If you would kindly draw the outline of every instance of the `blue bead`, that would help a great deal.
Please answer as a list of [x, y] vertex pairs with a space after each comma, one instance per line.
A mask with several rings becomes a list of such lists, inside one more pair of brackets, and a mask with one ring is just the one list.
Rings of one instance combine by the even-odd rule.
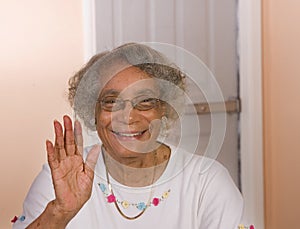
[[137, 204], [137, 208], [140, 210], [144, 210], [146, 207], [146, 206], [144, 202], [141, 202]]
[[23, 215], [19, 217], [20, 222], [21, 221], [24, 221], [25, 220], [25, 216]]
[[105, 192], [106, 190], [106, 186], [104, 184], [100, 183], [99, 186], [102, 192]]

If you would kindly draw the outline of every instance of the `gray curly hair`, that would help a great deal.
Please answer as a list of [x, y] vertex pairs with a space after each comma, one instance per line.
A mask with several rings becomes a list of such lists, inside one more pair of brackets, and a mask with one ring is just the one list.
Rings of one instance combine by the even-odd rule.
[[[144, 44], [132, 43], [128, 43], [112, 50], [100, 53], [92, 57], [83, 68], [79, 70], [76, 74], [69, 79], [69, 91], [68, 98], [71, 106], [78, 117], [83, 121], [85, 126], [91, 130], [96, 130], [95, 119], [95, 108], [101, 89], [105, 85], [104, 81], [117, 73], [125, 67], [133, 66], [138, 68], [150, 76], [171, 84], [180, 90], [166, 90], [166, 85], [159, 84], [162, 101], [170, 101], [178, 103], [182, 105], [184, 104], [183, 96], [185, 88], [185, 75], [176, 65], [172, 63], [161, 53]], [[176, 120], [178, 117], [178, 110], [166, 103], [167, 107], [166, 117], [172, 120]], [[179, 105], [178, 107], [183, 107]]]

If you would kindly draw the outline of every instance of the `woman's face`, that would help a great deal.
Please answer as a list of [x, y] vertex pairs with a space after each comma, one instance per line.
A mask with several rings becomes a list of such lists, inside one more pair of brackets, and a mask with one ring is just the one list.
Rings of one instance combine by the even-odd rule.
[[[156, 140], [159, 134], [161, 122], [161, 118], [164, 114], [164, 105], [159, 101], [154, 99], [160, 96], [159, 90], [154, 78], [152, 78], [136, 67], [130, 67], [121, 71], [109, 80], [102, 90], [99, 97], [99, 103], [96, 109], [97, 129], [98, 134], [107, 151], [117, 160], [121, 161], [126, 158], [135, 157], [144, 153], [152, 151], [158, 144]], [[143, 104], [141, 107], [137, 105], [134, 109], [132, 104]], [[113, 110], [109, 109], [112, 107], [117, 108]], [[151, 98], [151, 103], [148, 102]], [[151, 106], [147, 107], [148, 103]]]

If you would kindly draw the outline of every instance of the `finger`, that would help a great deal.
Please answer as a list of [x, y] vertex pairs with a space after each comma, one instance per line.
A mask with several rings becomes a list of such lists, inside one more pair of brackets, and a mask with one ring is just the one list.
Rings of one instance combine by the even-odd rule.
[[94, 145], [90, 151], [89, 150], [88, 155], [85, 164], [85, 171], [89, 177], [93, 178], [94, 170], [97, 163], [98, 158], [100, 153], [101, 148], [100, 145]]
[[72, 119], [71, 121], [70, 117], [65, 115], [63, 118], [64, 124], [65, 133], [64, 134], [65, 147], [66, 153], [69, 156], [71, 156], [75, 154], [76, 147], [75, 144], [74, 134], [72, 124]]
[[59, 164], [58, 157], [56, 156], [58, 156], [54, 149], [54, 147], [51, 141], [47, 140], [46, 143], [46, 147], [48, 163], [51, 169], [52, 170], [58, 168]]
[[82, 155], [83, 151], [83, 143], [82, 128], [80, 123], [77, 119], [74, 124], [75, 141], [77, 147], [77, 151], [74, 153], [81, 155]]
[[64, 139], [62, 125], [56, 120], [54, 121], [55, 139], [55, 145], [54, 149], [57, 155], [57, 157], [59, 161], [63, 160], [66, 156], [66, 154], [64, 146]]

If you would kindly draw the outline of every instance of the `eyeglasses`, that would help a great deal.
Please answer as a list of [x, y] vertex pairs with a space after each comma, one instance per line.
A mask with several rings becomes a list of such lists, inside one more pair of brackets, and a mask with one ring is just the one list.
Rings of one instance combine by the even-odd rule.
[[130, 102], [133, 108], [138, 110], [141, 111], [146, 111], [154, 108], [157, 107], [161, 100], [159, 99], [146, 96], [139, 96], [134, 98], [130, 100], [129, 99], [125, 100], [115, 96], [108, 96], [103, 98], [103, 99], [96, 101], [100, 103], [101, 107], [101, 109], [112, 112], [120, 110], [125, 108], [126, 104], [126, 102]]

